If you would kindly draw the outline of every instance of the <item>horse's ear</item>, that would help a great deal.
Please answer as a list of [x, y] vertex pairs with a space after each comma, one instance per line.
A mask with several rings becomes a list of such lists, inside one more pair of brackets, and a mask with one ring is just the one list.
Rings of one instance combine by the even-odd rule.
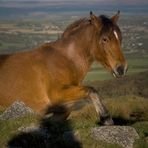
[[92, 11], [90, 11], [90, 17], [91, 21], [90, 19], [91, 23], [91, 24], [96, 25], [94, 26], [98, 28], [100, 24], [101, 21], [99, 21], [98, 17], [94, 15]]
[[118, 10], [117, 14], [115, 14], [115, 15], [111, 17], [111, 20], [115, 23], [117, 23], [118, 20], [120, 15], [120, 11]]

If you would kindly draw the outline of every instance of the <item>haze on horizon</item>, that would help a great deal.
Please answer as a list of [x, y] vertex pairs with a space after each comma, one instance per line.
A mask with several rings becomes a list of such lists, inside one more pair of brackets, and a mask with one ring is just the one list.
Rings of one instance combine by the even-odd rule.
[[[117, 4], [115, 3], [120, 4], [126, 4], [135, 5], [140, 4], [138, 5], [142, 4], [140, 5], [144, 4], [148, 4], [148, 0], [123, 0], [125, 1], [121, 0], [91, 0], [92, 4], [94, 2], [102, 3], [103, 4], [107, 3], [105, 4]], [[82, 1], [90, 2], [90, 0], [0, 0], [0, 4], [2, 2], [56, 2], [54, 1], [63, 2], [73, 2], [71, 1], [76, 2], [74, 1], [79, 2], [84, 2]]]

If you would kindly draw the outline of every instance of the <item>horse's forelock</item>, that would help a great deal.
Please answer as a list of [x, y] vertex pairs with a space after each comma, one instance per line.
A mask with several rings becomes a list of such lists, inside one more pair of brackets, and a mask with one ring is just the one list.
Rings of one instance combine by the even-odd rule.
[[115, 25], [112, 21], [111, 19], [104, 15], [99, 16], [100, 20], [101, 18], [102, 26], [101, 33], [99, 34], [103, 35], [106, 35], [107, 36], [115, 29]]

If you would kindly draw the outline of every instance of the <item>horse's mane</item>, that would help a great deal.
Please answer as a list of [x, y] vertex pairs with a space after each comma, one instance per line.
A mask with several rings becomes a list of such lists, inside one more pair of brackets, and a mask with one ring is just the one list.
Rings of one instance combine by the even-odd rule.
[[81, 18], [83, 19], [80, 19], [74, 22], [68, 26], [65, 30], [62, 35], [62, 37], [66, 37], [71, 35], [75, 33], [77, 31], [83, 26], [89, 24], [90, 24], [90, 20], [86, 18]]
[[[68, 26], [65, 30], [62, 35], [62, 37], [69, 37], [69, 36], [74, 34], [75, 33], [80, 29], [85, 26], [89, 24], [91, 24], [91, 20], [87, 18], [83, 18], [81, 19], [80, 19], [74, 22]], [[104, 15], [100, 15], [98, 18], [98, 19], [100, 18], [102, 22], [102, 25], [101, 34], [106, 34], [111, 32], [111, 29], [112, 31], [115, 27], [115, 24], [112, 22], [110, 18]]]

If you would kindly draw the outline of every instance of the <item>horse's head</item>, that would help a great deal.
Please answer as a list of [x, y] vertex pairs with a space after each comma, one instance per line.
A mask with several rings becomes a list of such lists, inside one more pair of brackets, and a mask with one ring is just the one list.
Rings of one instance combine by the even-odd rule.
[[126, 73], [127, 69], [127, 64], [124, 57], [122, 52], [121, 51], [121, 43], [122, 39], [121, 32], [117, 24], [117, 21], [119, 17], [119, 13], [121, 12], [117, 11], [119, 12], [115, 15], [113, 17], [109, 18], [105, 16], [96, 17], [92, 12], [90, 13], [91, 23], [94, 27], [95, 31], [95, 35], [94, 48], [93, 52], [95, 59], [101, 63], [104, 66], [112, 73], [114, 77], [120, 77], [124, 75]]

